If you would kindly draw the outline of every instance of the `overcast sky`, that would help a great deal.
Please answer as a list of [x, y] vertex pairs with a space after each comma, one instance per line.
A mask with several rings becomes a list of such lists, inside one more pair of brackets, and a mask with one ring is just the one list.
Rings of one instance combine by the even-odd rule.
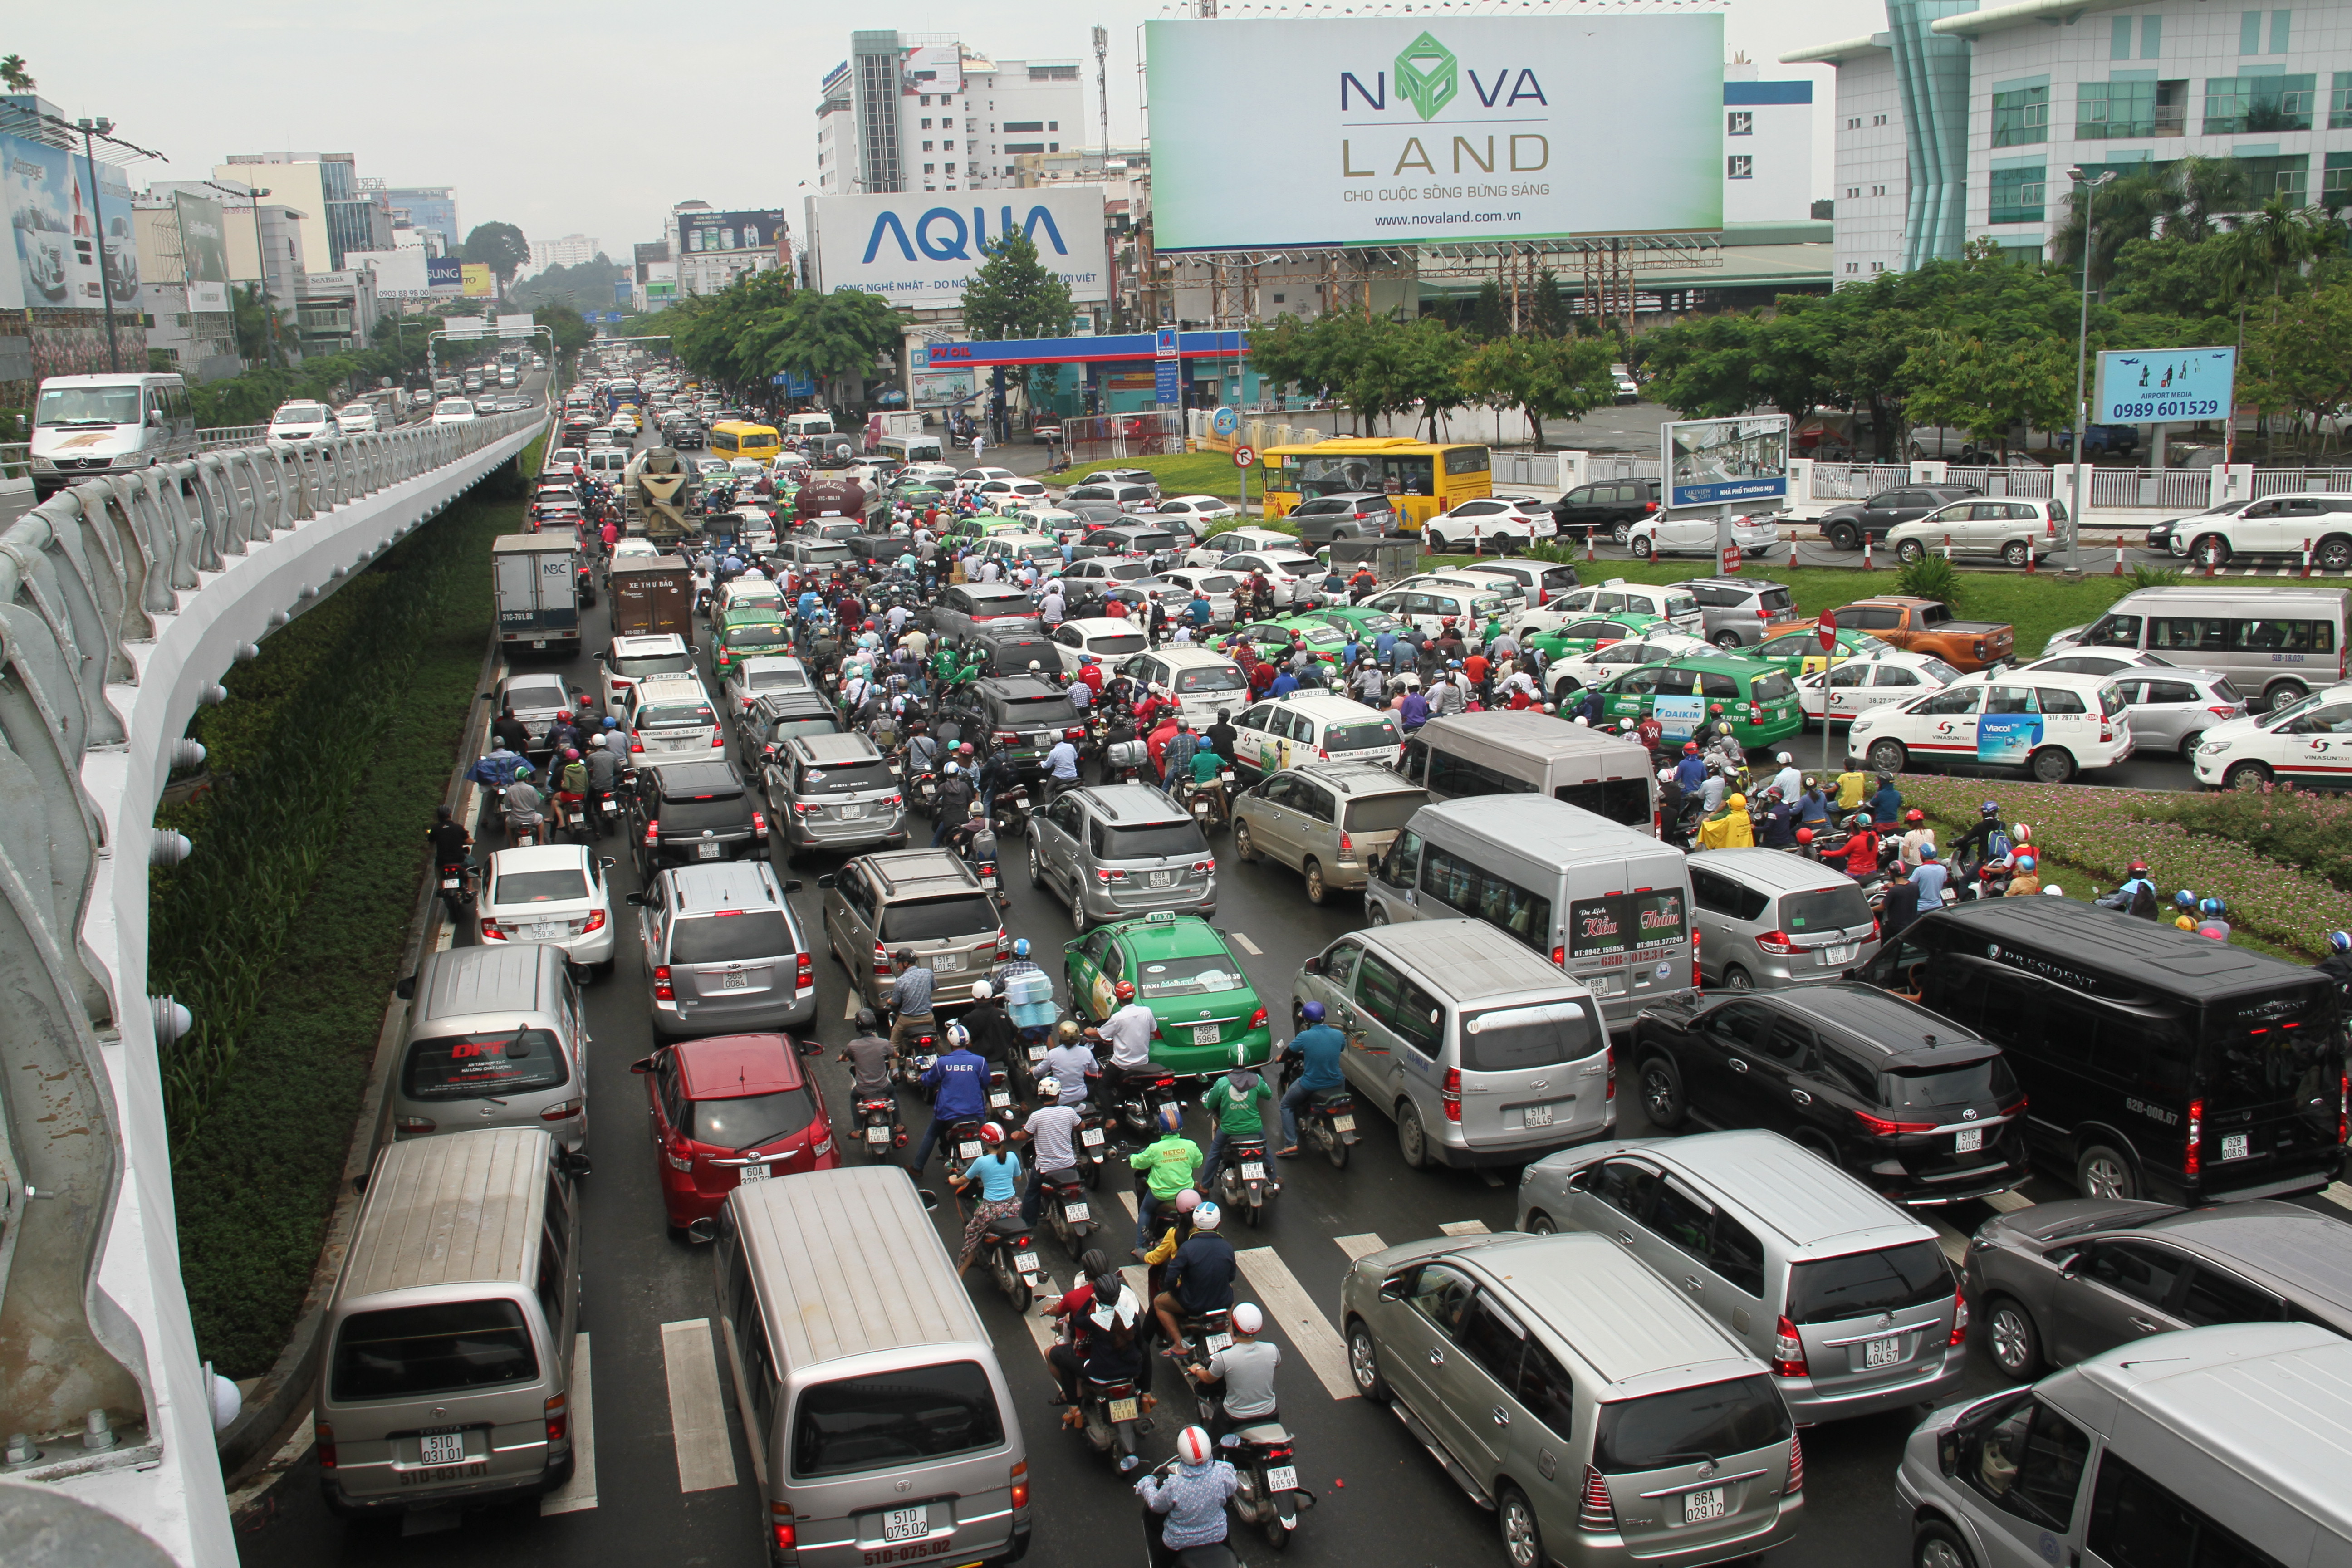
[[[95, 14], [58, 4], [12, 9], [0, 50], [24, 55], [43, 95], [70, 117], [109, 115], [124, 136], [171, 159], [132, 165], [132, 180], [203, 177], [231, 153], [289, 149], [353, 153], [361, 174], [396, 185], [454, 185], [464, 226], [501, 218], [542, 239], [582, 232], [624, 260], [633, 242], [656, 237], [669, 205], [694, 197], [722, 209], [782, 208], [800, 229], [803, 182], [814, 183], [816, 86], [846, 56], [852, 26], [950, 35], [1000, 59], [1086, 58], [1088, 102], [1094, 104], [1090, 26], [1108, 27], [1111, 136], [1123, 145], [1138, 137], [1139, 23], [1172, 13], [1163, 0], [1028, 0], [1015, 6], [900, 0], [852, 8], [787, 0], [782, 5], [661, 6], [602, 0], [499, 0], [461, 7], [342, 6], [278, 0], [111, 0]], [[1727, 48], [1761, 63], [1764, 78], [1816, 79], [1814, 195], [1830, 195], [1830, 70], [1774, 66], [1778, 54], [1885, 28], [1879, 0], [1738, 0], [1727, 12]], [[1243, 136], [1236, 172], [1281, 178], [1281, 152]], [[1593, 84], [1622, 104], [1626, 133], [1638, 135], [1643, 104], [1638, 82]], [[1271, 10], [1226, 3], [1228, 16]]]

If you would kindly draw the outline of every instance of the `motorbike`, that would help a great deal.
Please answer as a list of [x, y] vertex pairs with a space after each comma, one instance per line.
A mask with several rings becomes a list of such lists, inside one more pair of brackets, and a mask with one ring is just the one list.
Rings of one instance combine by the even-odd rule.
[[471, 860], [443, 865], [437, 868], [437, 885], [446, 917], [451, 923], [458, 923], [476, 903], [474, 880], [479, 871], [478, 866]]
[[907, 1135], [898, 1130], [898, 1110], [894, 1097], [886, 1094], [876, 1096], [858, 1096], [855, 1103], [858, 1140], [877, 1162], [888, 1160], [894, 1149], [904, 1145]]
[[1070, 1257], [1076, 1258], [1086, 1249], [1087, 1238], [1100, 1226], [1091, 1219], [1091, 1210], [1080, 1176], [1049, 1178], [1044, 1184], [1041, 1194], [1041, 1212], [1047, 1225]]
[[1029, 1225], [1014, 1214], [992, 1221], [981, 1237], [976, 1260], [984, 1264], [1016, 1311], [1027, 1313], [1046, 1281]]
[[1192, 816], [1198, 826], [1205, 831], [1219, 814], [1215, 810], [1215, 791], [1209, 785], [1187, 779], [1181, 785], [1180, 802]]
[[1265, 1203], [1279, 1187], [1279, 1184], [1269, 1179], [1266, 1160], [1266, 1139], [1262, 1134], [1229, 1140], [1218, 1172], [1218, 1199], [1228, 1214], [1238, 1213], [1244, 1222], [1254, 1229], [1263, 1222]]
[[1179, 1103], [1174, 1073], [1156, 1065], [1147, 1068], [1128, 1070], [1120, 1088], [1116, 1118], [1139, 1147], [1152, 1141], [1162, 1107]]
[[1217, 1385], [1190, 1377], [1190, 1369], [1206, 1370], [1214, 1354], [1231, 1346], [1230, 1308], [1219, 1308], [1196, 1315], [1188, 1313], [1180, 1317], [1180, 1329], [1187, 1347], [1183, 1360], [1188, 1374], [1184, 1380], [1194, 1394], [1200, 1423], [1208, 1426], [1218, 1419], [1222, 1396]]
[[1140, 739], [1106, 742], [1103, 752], [1106, 765], [1114, 783], [1135, 783], [1140, 779], [1149, 764], [1148, 742]]
[[929, 1036], [921, 1036], [910, 1044], [909, 1047], [898, 1056], [894, 1070], [900, 1083], [911, 1088], [921, 1088], [924, 1076], [937, 1061], [935, 1039]]
[[1153, 1422], [1141, 1415], [1139, 1391], [1133, 1380], [1099, 1380], [1082, 1376], [1079, 1409], [1083, 1421], [1082, 1429], [1090, 1447], [1097, 1453], [1113, 1458], [1120, 1473], [1129, 1473], [1139, 1466], [1139, 1444], [1140, 1436], [1151, 1428]]
[[1321, 1150], [1336, 1169], [1346, 1169], [1350, 1149], [1360, 1138], [1356, 1127], [1355, 1106], [1351, 1091], [1345, 1088], [1313, 1091], [1300, 1125], [1301, 1146]]
[[962, 857], [972, 868], [983, 889], [994, 894], [1000, 891], [1001, 882], [998, 868], [996, 835], [983, 827], [962, 841]]
[[[1181, 1552], [1168, 1548], [1164, 1543], [1162, 1531], [1165, 1517], [1146, 1507], [1140, 1510], [1146, 1543], [1148, 1568], [1241, 1568], [1241, 1559], [1225, 1542], [1183, 1549]], [[1179, 1461], [1173, 1456], [1155, 1468], [1154, 1475], [1163, 1477], [1175, 1468]]]
[[995, 836], [1021, 837], [1025, 835], [1032, 808], [1027, 786], [1017, 784], [1008, 789], [999, 791], [993, 799], [991, 828]]
[[1089, 1191], [1098, 1189], [1107, 1159], [1110, 1135], [1108, 1124], [1111, 1118], [1088, 1104], [1081, 1106], [1081, 1116], [1074, 1146], [1076, 1168]]
[[987, 1092], [989, 1110], [988, 1119], [996, 1121], [1009, 1131], [1021, 1123], [1022, 1114], [1012, 1089], [1006, 1069], [1000, 1068], [991, 1070]]
[[1312, 1508], [1318, 1500], [1314, 1494], [1298, 1486], [1294, 1440], [1276, 1414], [1253, 1418], [1219, 1440], [1224, 1457], [1237, 1471], [1237, 1489], [1232, 1505], [1243, 1522], [1257, 1525], [1265, 1533], [1269, 1546], [1278, 1552], [1286, 1549], [1297, 1527], [1301, 1506]]
[[978, 1117], [962, 1117], [950, 1123], [940, 1142], [950, 1176], [961, 1176], [971, 1163], [985, 1152], [985, 1145], [980, 1135], [982, 1119]]

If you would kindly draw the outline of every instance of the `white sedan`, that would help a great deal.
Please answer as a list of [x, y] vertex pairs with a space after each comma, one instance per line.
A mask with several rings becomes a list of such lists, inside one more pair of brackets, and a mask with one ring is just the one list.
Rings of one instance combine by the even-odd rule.
[[[1633, 525], [1626, 542], [1634, 558], [1646, 560], [1667, 554], [1715, 556], [1725, 541], [1719, 517], [1711, 513], [1672, 515], [1655, 512]], [[1732, 517], [1728, 529], [1728, 542], [1738, 546], [1746, 559], [1760, 559], [1780, 544], [1781, 539], [1777, 519], [1769, 513]]]
[[364, 403], [352, 403], [336, 411], [335, 420], [343, 434], [350, 435], [378, 432], [380, 426], [379, 411], [372, 405]]
[[1845, 659], [1832, 667], [1801, 676], [1798, 681], [1800, 703], [1808, 722], [1822, 721], [1825, 703], [1830, 721], [1850, 722], [1858, 715], [1945, 686], [1958, 679], [1960, 671], [1937, 658], [1892, 649]]
[[1553, 539], [1558, 529], [1549, 507], [1534, 498], [1491, 496], [1467, 500], [1430, 519], [1422, 528], [1425, 550], [1442, 553], [1476, 552], [1485, 550], [1523, 549], [1536, 539]]
[[460, 396], [441, 399], [435, 406], [431, 422], [436, 426], [461, 423], [476, 422], [477, 415], [474, 404], [467, 398]]
[[1052, 637], [1064, 676], [1076, 675], [1088, 661], [1113, 665], [1129, 656], [1144, 651], [1148, 644], [1145, 636], [1131, 620], [1112, 617], [1069, 619], [1055, 629]]
[[762, 696], [790, 691], [814, 692], [810, 675], [799, 658], [787, 656], [757, 656], [736, 660], [724, 684], [725, 704], [729, 711], [739, 714], [748, 712]]
[[1598, 684], [1635, 666], [1717, 651], [1703, 638], [1669, 634], [1639, 638], [1626, 638], [1604, 645], [1589, 653], [1553, 659], [1544, 671], [1545, 685], [1557, 701], [1583, 688]]
[[558, 946], [573, 963], [593, 965], [600, 975], [609, 975], [614, 964], [614, 932], [607, 873], [615, 861], [593, 856], [587, 847], [573, 843], [503, 849], [491, 856], [478, 908], [480, 935], [484, 944], [534, 941]]
[[1183, 522], [1197, 538], [1204, 534], [1212, 525], [1239, 516], [1232, 500], [1212, 495], [1192, 494], [1164, 499], [1150, 509], [1148, 514], [1155, 519]]

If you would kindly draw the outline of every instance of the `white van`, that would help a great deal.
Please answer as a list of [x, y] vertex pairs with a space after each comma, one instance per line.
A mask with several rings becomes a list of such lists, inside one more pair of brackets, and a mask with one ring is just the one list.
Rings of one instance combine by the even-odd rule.
[[42, 380], [34, 412], [29, 459], [37, 500], [44, 500], [70, 485], [104, 473], [131, 470], [194, 455], [196, 449], [194, 414], [183, 377], [178, 373], [58, 375]]
[[943, 455], [942, 442], [936, 436], [919, 435], [915, 436], [891, 436], [881, 438], [877, 450], [883, 458], [894, 458], [903, 464], [941, 461]]
[[784, 422], [784, 433], [790, 437], [805, 437], [836, 433], [830, 415], [815, 413], [789, 415]]
[[2315, 583], [2274, 586], [2219, 581], [2144, 589], [2126, 595], [2096, 622], [2059, 631], [2049, 638], [2044, 656], [2076, 649], [2145, 652], [2172, 666], [2226, 673], [2257, 712], [2277, 710], [2346, 678], [2347, 590]]

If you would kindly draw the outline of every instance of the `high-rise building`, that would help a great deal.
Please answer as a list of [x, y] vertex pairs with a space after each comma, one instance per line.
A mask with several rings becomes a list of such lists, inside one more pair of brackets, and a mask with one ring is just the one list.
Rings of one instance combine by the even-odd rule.
[[597, 239], [575, 233], [554, 240], [534, 240], [530, 242], [530, 258], [523, 276], [532, 276], [554, 267], [571, 267], [593, 260], [601, 250]]
[[781, 210], [720, 211], [698, 199], [674, 205], [666, 226], [665, 247], [677, 294], [713, 294], [725, 289], [743, 273], [766, 270], [790, 265], [790, 237], [785, 216]]
[[457, 256], [464, 236], [459, 226], [455, 187], [387, 187], [382, 192], [396, 228], [403, 226], [420, 231], [437, 233], [440, 237], [439, 255]]
[[330, 269], [341, 269], [347, 253], [391, 248], [393, 216], [383, 192], [362, 189], [352, 154], [291, 151], [232, 155], [214, 171], [214, 179], [270, 189], [274, 201], [296, 208], [302, 216], [305, 254], [326, 260]]
[[818, 113], [819, 185], [825, 194], [866, 194], [1006, 188], [1022, 183], [1015, 158], [1075, 152], [1088, 139], [1086, 100], [1078, 60], [994, 60], [950, 36], [859, 30], [852, 35], [850, 57], [823, 79]]

